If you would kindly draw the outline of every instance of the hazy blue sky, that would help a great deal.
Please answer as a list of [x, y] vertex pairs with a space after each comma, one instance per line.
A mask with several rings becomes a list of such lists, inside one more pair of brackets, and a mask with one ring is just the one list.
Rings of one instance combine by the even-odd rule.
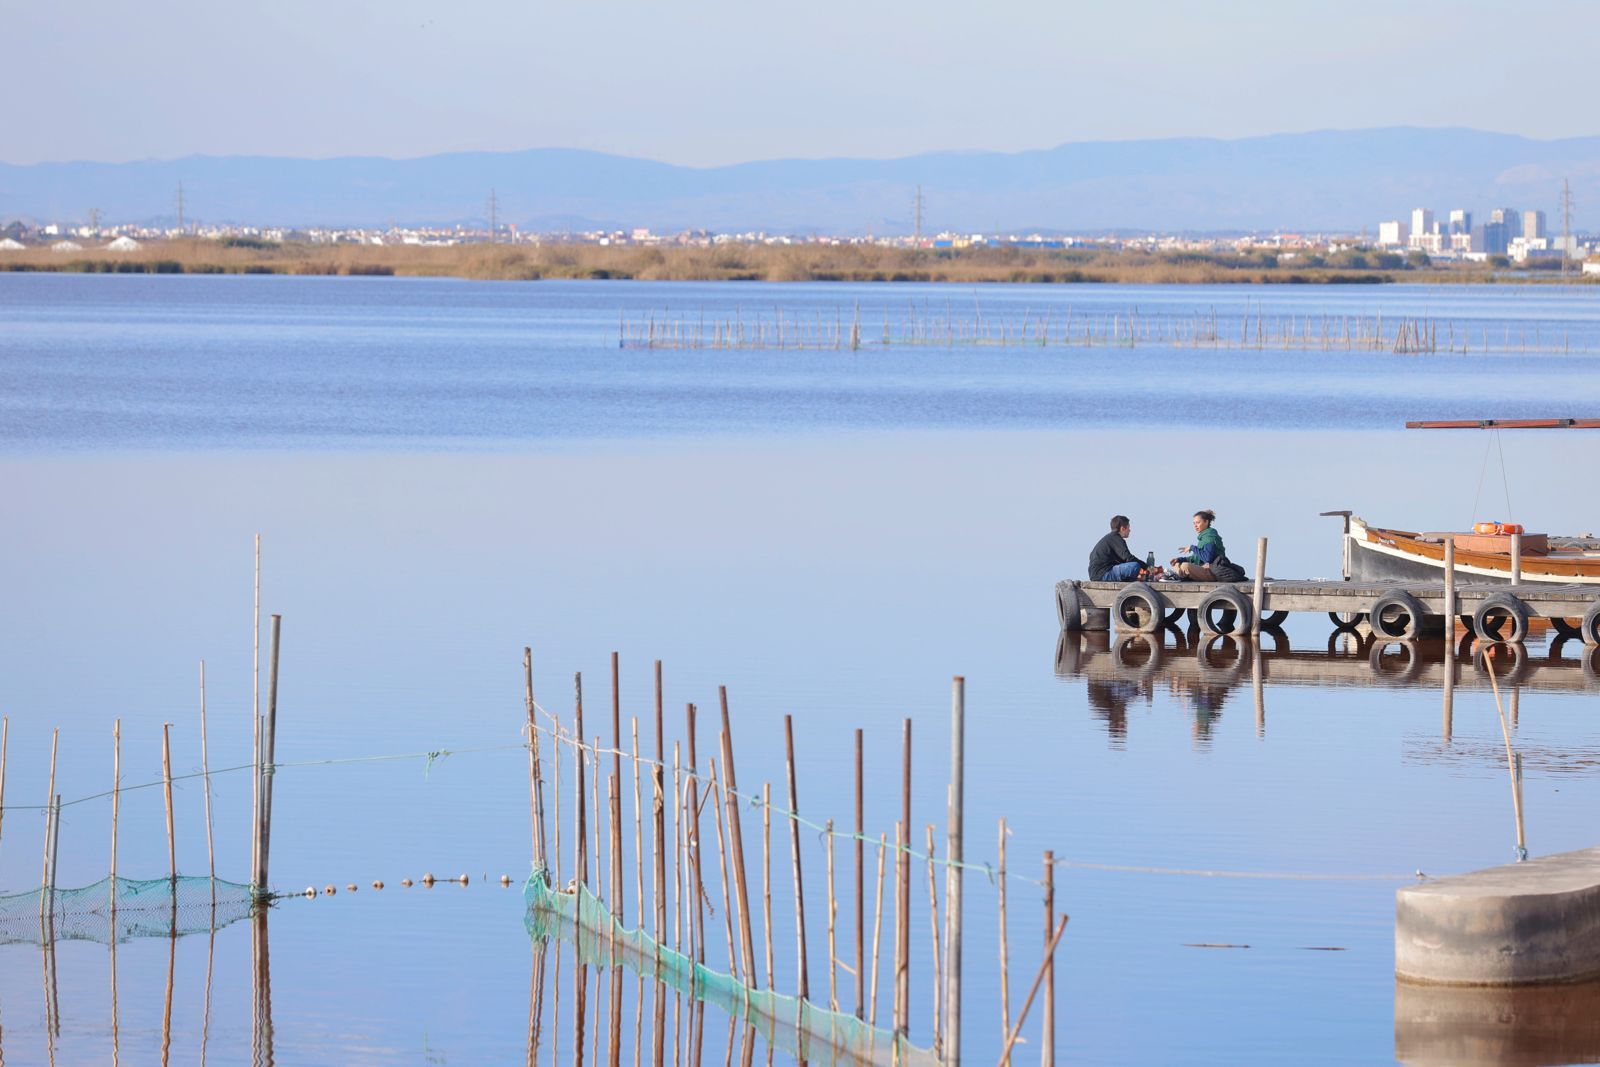
[[503, 0], [146, 0], [13, 0], [0, 7], [9, 85], [29, 87], [0, 104], [0, 159], [16, 163], [66, 159], [120, 160], [202, 154], [415, 156], [450, 150], [582, 147], [689, 164], [711, 164], [783, 156], [896, 156], [937, 149], [1018, 150], [1077, 140], [1193, 135], [1228, 137], [1333, 127], [1464, 125], [1547, 138], [1598, 133], [1590, 92], [1554, 79], [1580, 74], [1580, 57], [1600, 35], [1600, 4], [1589, 0], [1351, 0], [1311, 3], [1294, 0], [1123, 0], [1114, 4], [1027, 0], [885, 2], [825, 0], [789, 5], [712, 0], [687, 3], [514, 3]]

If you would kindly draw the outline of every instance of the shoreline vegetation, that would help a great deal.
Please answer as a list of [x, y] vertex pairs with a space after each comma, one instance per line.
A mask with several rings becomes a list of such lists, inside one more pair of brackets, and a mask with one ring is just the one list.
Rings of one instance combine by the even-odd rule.
[[[1510, 272], [1505, 263], [1430, 263], [1425, 256], [1356, 250], [1333, 253], [1298, 251], [1292, 258], [1266, 253], [1159, 252], [1019, 248], [913, 249], [852, 245], [605, 246], [586, 244], [412, 246], [324, 245], [232, 238], [153, 241], [130, 253], [92, 249], [58, 252], [44, 246], [0, 254], [0, 272], [452, 277], [477, 280], [605, 279], [683, 281], [1010, 283], [1236, 284], [1533, 283], [1561, 281], [1559, 270], [1531, 267]], [[1573, 272], [1567, 281], [1593, 283], [1600, 279]]]

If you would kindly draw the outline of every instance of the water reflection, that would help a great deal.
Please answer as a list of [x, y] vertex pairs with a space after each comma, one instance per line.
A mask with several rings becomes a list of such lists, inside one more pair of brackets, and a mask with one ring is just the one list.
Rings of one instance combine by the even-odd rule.
[[1600, 1062], [1600, 983], [1514, 988], [1472, 988], [1425, 986], [1397, 982], [1395, 994], [1394, 1056], [1399, 1062], [1417, 1065], [1499, 1065], [1503, 1067], [1535, 1067], [1539, 1065]]
[[1492, 692], [1491, 669], [1502, 693], [1512, 729], [1518, 725], [1522, 691], [1577, 692], [1600, 690], [1600, 649], [1556, 635], [1545, 646], [1486, 643], [1467, 635], [1459, 640], [1379, 641], [1366, 629], [1335, 629], [1322, 649], [1295, 648], [1283, 632], [1263, 632], [1256, 641], [1170, 626], [1154, 634], [1097, 631], [1061, 632], [1056, 648], [1054, 673], [1061, 678], [1083, 678], [1091, 715], [1102, 721], [1112, 746], [1121, 747], [1127, 743], [1130, 707], [1152, 704], [1159, 691], [1191, 711], [1195, 743], [1207, 745], [1221, 716], [1240, 690], [1251, 688], [1257, 736], [1266, 733], [1266, 684], [1331, 688], [1384, 686], [1443, 691], [1441, 734], [1445, 743], [1453, 740], [1453, 700], [1457, 689]]

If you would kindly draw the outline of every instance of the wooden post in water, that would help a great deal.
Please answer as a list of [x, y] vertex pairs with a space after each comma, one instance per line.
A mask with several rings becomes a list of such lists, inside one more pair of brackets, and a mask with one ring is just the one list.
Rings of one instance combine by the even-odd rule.
[[927, 879], [929, 894], [933, 976], [933, 1007], [932, 1012], [935, 1055], [944, 1056], [944, 1035], [942, 1021], [944, 987], [942, 975], [941, 940], [939, 924], [935, 848], [935, 827], [931, 823], [926, 825]]
[[175, 837], [170, 750], [170, 723], [163, 723], [162, 759], [162, 771], [169, 859], [169, 874], [174, 893], [176, 888]]
[[113, 752], [113, 788], [111, 792], [111, 844], [109, 870], [110, 890], [110, 908], [113, 918], [113, 933], [112, 942], [115, 943], [115, 929], [114, 918], [117, 906], [117, 874], [118, 824], [120, 800], [120, 718], [114, 721], [113, 734], [114, 741]]
[[0, 717], [0, 830], [3, 830], [5, 781], [8, 746], [9, 722], [9, 717]]
[[639, 733], [637, 715], [630, 718], [633, 767], [632, 779], [635, 822], [635, 838], [636, 906], [638, 914], [638, 927], [641, 931], [644, 926], [644, 898], [642, 838], [643, 829], [640, 774], [641, 770], [639, 751]]
[[716, 757], [710, 757], [709, 799], [713, 807], [718, 849], [718, 866], [720, 870], [726, 944], [730, 973], [736, 980], [740, 980], [741, 970], [737, 962], [739, 951], [734, 934], [732, 916], [733, 893], [730, 882], [726, 839], [724, 829], [724, 802]]
[[1268, 540], [1264, 535], [1258, 539], [1256, 551], [1256, 572], [1253, 591], [1251, 630], [1252, 637], [1259, 637], [1261, 622], [1265, 607], [1265, 575]]
[[912, 734], [912, 720], [908, 717], [903, 720], [901, 823], [902, 829], [899, 875], [898, 918], [902, 954], [897, 981], [900, 992], [901, 1012], [899, 1028], [902, 1035], [909, 1035], [910, 995], [909, 957], [910, 935], [910, 888], [911, 876], [910, 865]]
[[48, 782], [46, 810], [46, 831], [43, 844], [43, 854], [41, 876], [41, 918], [45, 916], [47, 898], [53, 896], [53, 886], [51, 880], [52, 865], [50, 851], [51, 840], [50, 825], [54, 812], [55, 785], [59, 732], [59, 728], [52, 730], [52, 739], [50, 769]]
[[1514, 532], [1511, 536], [1511, 584], [1516, 585], [1521, 584], [1522, 572], [1522, 535]]
[[657, 659], [654, 664], [655, 714], [655, 764], [652, 776], [654, 788], [654, 884], [655, 938], [660, 943], [665, 943], [666, 912], [665, 865], [665, 821], [663, 705], [662, 662]]
[[691, 881], [690, 892], [693, 899], [692, 909], [695, 961], [703, 965], [705, 960], [704, 901], [700, 831], [699, 768], [697, 754], [696, 706], [690, 702], [686, 707], [686, 717], [688, 752], [687, 784], [690, 821], [688, 844]]
[[948, 1063], [959, 1063], [961, 1044], [961, 1001], [964, 833], [964, 676], [955, 676], [952, 681], [951, 737], [951, 767], [948, 788], [945, 942], [944, 1037], [943, 1052]]
[[253, 877], [259, 866], [261, 768], [260, 749], [261, 745], [260, 682], [260, 639], [261, 535], [257, 533], [254, 538], [253, 654], [252, 659], [252, 783], [251, 857], [250, 870]]
[[531, 647], [525, 646], [523, 660], [529, 755], [529, 773], [532, 863], [548, 884], [547, 860], [545, 853], [545, 836], [539, 744], [531, 664]]
[[877, 871], [871, 961], [871, 975], [868, 1014], [868, 1024], [875, 1027], [876, 1021], [879, 966], [883, 912], [883, 893], [885, 870], [886, 837], [881, 833], [877, 855]]
[[1007, 828], [1005, 819], [1001, 817], [999, 821], [997, 869], [996, 874], [999, 932], [999, 971], [1000, 1009], [1002, 1024], [1002, 1035], [1008, 1034], [1011, 1028], [1009, 993], [1009, 961], [1008, 957], [1006, 851]]
[[824, 836], [826, 843], [826, 902], [829, 1005], [830, 1011], [838, 1011], [837, 982], [836, 925], [837, 905], [835, 879], [835, 857], [833, 820], [828, 818], [825, 822]]
[[724, 782], [733, 866], [734, 884], [740, 919], [741, 949], [747, 983], [754, 988], [758, 988], [754, 963], [754, 947], [738, 791], [727, 691], [725, 686], [719, 686], [719, 698], [722, 727], [721, 740], [725, 778]]
[[259, 829], [258, 864], [254, 883], [258, 893], [266, 894], [269, 874], [269, 863], [273, 784], [275, 773], [275, 729], [277, 700], [281, 615], [274, 614], [270, 618], [268, 692], [267, 706], [263, 722], [261, 756], [261, 821]]
[[809, 999], [808, 965], [803, 890], [803, 878], [800, 845], [796, 773], [791, 714], [784, 717], [790, 830], [796, 917], [798, 997], [802, 1002]]
[[1029, 1009], [1048, 970], [1052, 967], [1054, 954], [1069, 917], [1062, 915], [1046, 947], [1043, 961], [1019, 1013], [1014, 1028], [1009, 1032], [999, 1060], [1002, 1065], [1009, 1063], [1010, 1051], [1018, 1039]]
[[770, 783], [763, 783], [762, 794], [763, 826], [763, 875], [762, 879], [766, 978], [768, 990], [774, 988], [774, 960], [771, 879], [771, 790]]
[[[1447, 535], [1444, 546], [1444, 633], [1446, 643], [1453, 646], [1454, 630], [1458, 610], [1457, 605], [1455, 565], [1456, 547], [1453, 537]], [[1453, 654], [1449, 659], [1453, 663]]]
[[[1055, 1067], [1055, 1009], [1056, 1005], [1054, 960], [1051, 953], [1046, 973], [1041, 1036], [1041, 1067]], [[1050, 935], [1055, 914], [1053, 872], [1055, 860], [1053, 851], [1046, 850], [1043, 855], [1044, 928], [1046, 938]]]
[[588, 883], [588, 872], [585, 763], [582, 686], [581, 671], [575, 674], [575, 723], [574, 727], [575, 793], [575, 874], [578, 887], [586, 887]]
[[619, 923], [624, 922], [625, 915], [624, 908], [621, 820], [622, 816], [621, 785], [621, 754], [622, 742], [620, 708], [619, 656], [615, 650], [611, 656], [613, 765], [611, 778], [609, 811], [611, 856], [611, 912]]
[[854, 823], [855, 891], [854, 897], [855, 943], [855, 983], [856, 999], [855, 1014], [858, 1019], [865, 1019], [864, 922], [864, 887], [863, 883], [864, 851], [863, 762], [863, 731], [858, 727], [855, 731], [855, 819]]
[[214, 909], [216, 899], [216, 884], [214, 850], [214, 844], [208, 759], [205, 672], [204, 660], [200, 660], [200, 692], [202, 771], [202, 781], [205, 801], [206, 831], [211, 902]]

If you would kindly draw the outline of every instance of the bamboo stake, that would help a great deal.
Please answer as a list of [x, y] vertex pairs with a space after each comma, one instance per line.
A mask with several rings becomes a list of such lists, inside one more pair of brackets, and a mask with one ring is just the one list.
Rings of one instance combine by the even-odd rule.
[[9, 717], [0, 717], [0, 831], [3, 831], [5, 782], [8, 747], [9, 723]]
[[[600, 780], [600, 739], [597, 733], [590, 742], [591, 801], [593, 806], [591, 816], [593, 855], [595, 859], [595, 893], [597, 897], [610, 898], [611, 894], [605, 872], [606, 854], [600, 847], [600, 833], [602, 822]], [[596, 979], [598, 984], [599, 976], [597, 971]], [[609, 779], [607, 786], [609, 792]]]
[[876, 1016], [878, 1000], [879, 957], [880, 953], [883, 912], [883, 891], [885, 876], [885, 863], [886, 841], [885, 835], [880, 834], [878, 851], [875, 906], [872, 942], [870, 996], [869, 994], [869, 1025], [876, 1027]]
[[656, 660], [654, 665], [655, 697], [655, 764], [652, 770], [654, 830], [653, 854], [655, 859], [654, 888], [655, 937], [658, 942], [663, 941], [666, 924], [665, 855], [664, 848], [665, 822], [663, 716], [662, 661]]
[[214, 910], [216, 902], [216, 885], [210, 780], [209, 775], [206, 700], [205, 666], [203, 658], [200, 662], [200, 702], [201, 722], [202, 778], [205, 802], [206, 832], [211, 903]]
[[[1042, 1008], [1043, 1014], [1041, 1034], [1041, 1067], [1055, 1067], [1055, 1013], [1056, 1003], [1054, 958], [1052, 953], [1049, 957], [1045, 981], [1045, 1000]], [[1046, 850], [1043, 855], [1043, 880], [1045, 917], [1044, 924], [1045, 934], [1048, 938], [1055, 913], [1053, 872], [1055, 863], [1053, 851]]]
[[906, 844], [904, 825], [897, 820], [895, 824], [895, 921], [894, 925], [891, 975], [892, 979], [891, 1029], [897, 1045], [900, 1040], [905, 1012], [902, 983], [904, 973], [905, 943], [902, 937], [901, 914], [899, 888], [901, 871], [905, 863]]
[[1508, 727], [1495, 672], [1491, 648], [1485, 651], [1484, 662], [1489, 675], [1506, 748], [1508, 771], [1511, 777], [1516, 833], [1518, 862], [1524, 861], [1527, 854], [1524, 831], [1520, 775], [1520, 758], [1513, 753]]
[[613, 763], [610, 792], [611, 894], [612, 898], [611, 911], [619, 923], [625, 920], [623, 885], [622, 841], [621, 756], [622, 741], [620, 707], [619, 655], [615, 650], [611, 657], [612, 695], [612, 721]]
[[834, 843], [833, 820], [828, 818], [825, 823], [827, 892], [826, 896], [827, 916], [827, 949], [829, 964], [829, 1006], [831, 1011], [838, 1012], [837, 983], [837, 962], [835, 942], [835, 930], [837, 909], [834, 876]]
[[803, 890], [803, 877], [800, 847], [795, 759], [793, 742], [792, 715], [786, 714], [784, 720], [789, 809], [790, 838], [794, 885], [794, 899], [796, 918], [798, 999], [802, 1001], [809, 1000], [809, 984]]
[[942, 1019], [943, 983], [936, 874], [934, 824], [926, 824], [927, 867], [932, 943], [933, 981], [933, 1021], [934, 1047], [936, 1055], [942, 1054], [944, 1048]]
[[774, 963], [771, 878], [771, 818], [770, 783], [763, 783], [762, 796], [763, 826], [763, 875], [762, 879], [766, 977], [768, 990], [774, 988]]
[[964, 676], [955, 676], [952, 680], [952, 699], [951, 770], [948, 788], [946, 896], [944, 1050], [948, 1062], [958, 1063], [961, 1055], [961, 992], [962, 958], [964, 828]]
[[41, 917], [45, 914], [45, 897], [53, 893], [53, 886], [50, 879], [51, 869], [50, 842], [50, 821], [53, 817], [59, 729], [53, 729], [52, 734], [51, 757], [47, 794], [46, 815], [47, 820], [43, 851], [43, 857], [41, 877]]
[[910, 981], [909, 968], [911, 863], [910, 859], [912, 736], [912, 723], [910, 717], [903, 721], [902, 796], [902, 850], [899, 868], [899, 902], [898, 906], [899, 938], [902, 949], [898, 979], [901, 1014], [898, 1028], [903, 1035], [908, 1035], [910, 1027]]
[[1062, 915], [1045, 950], [1044, 958], [1018, 1016], [1015, 1028], [1009, 1032], [999, 1061], [1002, 1066], [1009, 1063], [1010, 1052], [1017, 1040], [1029, 1009], [1048, 970], [1052, 966], [1054, 953], [1068, 921], [1068, 916]]
[[261, 536], [258, 531], [254, 538], [253, 654], [252, 661], [252, 835], [251, 871], [253, 876], [259, 867], [259, 845], [261, 775], [260, 747], [261, 743], [260, 684], [260, 636]]
[[588, 869], [586, 812], [585, 753], [583, 718], [582, 679], [581, 672], [575, 674], [575, 715], [574, 738], [575, 782], [575, 821], [576, 879], [578, 887], [586, 887], [588, 883]]
[[110, 908], [112, 916], [112, 943], [115, 944], [115, 916], [117, 904], [117, 874], [118, 824], [120, 801], [120, 718], [114, 721], [113, 735], [114, 741], [113, 764], [113, 787], [111, 801], [111, 822], [110, 885]]
[[543, 809], [542, 775], [536, 712], [537, 705], [534, 696], [531, 659], [531, 647], [525, 647], [523, 658], [528, 741], [529, 745], [529, 781], [530, 797], [531, 843], [534, 866], [540, 871], [542, 877], [547, 877], [548, 861], [545, 848], [545, 831]]
[[710, 757], [710, 797], [714, 811], [718, 850], [718, 864], [721, 876], [723, 910], [726, 942], [730, 973], [737, 981], [740, 977], [740, 969], [736, 957], [736, 945], [732, 922], [732, 893], [728, 871], [727, 848], [724, 833], [723, 802], [716, 758]]
[[639, 917], [638, 927], [642, 930], [644, 926], [644, 904], [642, 838], [643, 819], [642, 814], [638, 728], [638, 720], [636, 716], [631, 718], [632, 755], [634, 768], [632, 779], [635, 814], [635, 833], [636, 905]]
[[673, 946], [675, 950], [683, 951], [683, 920], [685, 909], [684, 876], [684, 850], [683, 799], [680, 764], [681, 744], [675, 740], [673, 745], [674, 849], [674, 933]]
[[175, 838], [170, 750], [170, 723], [163, 723], [162, 767], [169, 860], [169, 867], [171, 883], [175, 893], [176, 887]]
[[697, 754], [696, 706], [691, 703], [686, 705], [686, 718], [689, 765], [687, 770], [686, 783], [692, 820], [688, 840], [690, 848], [692, 907], [696, 962], [703, 965], [705, 961], [704, 898], [700, 833], [700, 809], [698, 780], [699, 770]]
[[999, 933], [999, 964], [1000, 1006], [1003, 1036], [1011, 1031], [1009, 991], [1009, 974], [1006, 890], [1007, 885], [1006, 870], [1006, 840], [1008, 833], [1004, 817], [999, 820], [999, 838], [996, 882], [997, 886]]
[[262, 789], [262, 805], [257, 879], [255, 884], [262, 893], [266, 892], [269, 878], [270, 838], [273, 803], [273, 786], [275, 771], [275, 733], [281, 624], [281, 615], [273, 614], [269, 620], [268, 690], [266, 711], [262, 723], [261, 771]]
[[[561, 875], [562, 850], [562, 824], [560, 800], [562, 794], [561, 783], [561, 756], [564, 739], [559, 718], [551, 714], [553, 742], [553, 814], [555, 847], [553, 859], [553, 865], [555, 873], [555, 884], [558, 889], [564, 885]], [[559, 997], [559, 976], [557, 976], [557, 994]], [[553, 1033], [559, 1033], [553, 1022]], [[559, 951], [556, 962], [559, 968]]]
[[865, 1019], [864, 918], [864, 888], [863, 884], [864, 852], [863, 759], [863, 731], [859, 727], [855, 731], [855, 775], [854, 868], [855, 980], [856, 1005], [855, 1016], [859, 1019]]
[[756, 982], [754, 960], [754, 941], [752, 929], [739, 797], [726, 686], [718, 686], [722, 726], [722, 748], [730, 843], [733, 860], [734, 883], [740, 923], [740, 942], [746, 982], [753, 987], [759, 988]]

